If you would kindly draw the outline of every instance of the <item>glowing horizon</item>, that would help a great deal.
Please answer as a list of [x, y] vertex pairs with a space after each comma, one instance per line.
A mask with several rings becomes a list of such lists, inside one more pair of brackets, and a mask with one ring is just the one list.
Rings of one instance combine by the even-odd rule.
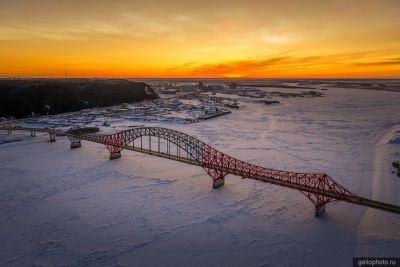
[[65, 77], [66, 67], [70, 77], [151, 78], [400, 78], [400, 2], [395, 0], [366, 0], [292, 1], [288, 0], [272, 1], [215, 1], [211, 2], [183, 1], [134, 1], [122, 0], [109, 2], [104, 0], [92, 1], [56, 1], [44, 0], [37, 3], [26, 0], [0, 0], [0, 77]]

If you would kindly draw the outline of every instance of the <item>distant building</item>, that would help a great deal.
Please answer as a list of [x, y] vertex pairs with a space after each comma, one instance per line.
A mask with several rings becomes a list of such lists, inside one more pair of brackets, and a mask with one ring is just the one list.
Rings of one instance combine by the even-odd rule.
[[199, 82], [198, 85], [198, 89], [203, 90], [201, 89], [205, 89], [204, 88], [203, 82]]
[[228, 88], [231, 89], [236, 89], [237, 87], [237, 83], [235, 82], [232, 82], [228, 83]]
[[177, 92], [177, 90], [175, 89], [171, 89], [167, 90], [163, 90], [162, 93], [165, 94], [176, 94]]
[[209, 85], [208, 87], [207, 85], [207, 90], [210, 91], [222, 91], [224, 89], [222, 85]]

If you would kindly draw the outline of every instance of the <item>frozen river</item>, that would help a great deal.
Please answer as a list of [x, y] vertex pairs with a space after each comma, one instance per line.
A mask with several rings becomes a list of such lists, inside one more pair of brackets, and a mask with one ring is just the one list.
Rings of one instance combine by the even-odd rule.
[[[108, 152], [104, 146], [87, 142], [80, 149], [70, 150], [68, 138], [59, 138], [56, 143], [47, 143], [47, 136], [33, 138], [24, 133], [14, 133], [24, 141], [0, 144], [0, 266], [350, 266], [354, 256], [374, 256], [399, 257], [400, 239], [400, 216], [340, 202], [328, 204], [326, 214], [315, 219], [313, 206], [307, 198], [297, 191], [234, 176], [227, 176], [223, 188], [212, 189], [211, 180], [202, 168], [124, 150], [122, 158], [114, 161], [108, 160]], [[278, 169], [302, 172], [325, 172], [346, 188], [359, 195], [394, 204], [400, 205], [400, 180], [391, 171], [391, 161], [400, 155], [400, 145], [387, 143], [400, 124], [399, 108], [400, 93], [343, 89], [329, 89], [324, 98], [286, 98], [278, 105], [248, 103], [231, 114], [211, 120], [185, 125], [161, 124], [147, 124], [172, 128], [193, 135], [223, 152], [258, 165]]]

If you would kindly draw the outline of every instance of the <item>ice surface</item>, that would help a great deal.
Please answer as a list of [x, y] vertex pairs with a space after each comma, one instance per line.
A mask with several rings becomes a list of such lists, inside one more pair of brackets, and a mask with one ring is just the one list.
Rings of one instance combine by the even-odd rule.
[[[227, 176], [224, 187], [214, 190], [210, 178], [201, 168], [124, 150], [121, 160], [108, 161], [108, 152], [102, 145], [82, 141], [82, 148], [70, 150], [68, 138], [58, 138], [56, 143], [48, 143], [48, 135], [40, 134], [34, 139], [25, 133], [14, 132], [13, 136], [23, 141], [0, 144], [0, 266], [335, 266], [349, 266], [354, 256], [399, 256], [400, 240], [400, 216], [340, 202], [329, 204], [325, 215], [317, 219], [313, 215], [313, 207], [307, 198], [297, 191], [234, 176]], [[290, 98], [275, 106], [251, 103], [223, 117], [188, 125], [148, 124], [169, 127], [195, 136], [220, 150], [238, 158], [267, 167], [303, 172], [325, 172], [354, 193], [399, 205], [400, 179], [391, 173], [390, 163], [400, 147], [389, 142], [400, 123], [398, 112], [400, 93], [339, 89], [330, 89], [324, 98]], [[126, 128], [123, 122], [103, 130], [108, 132]], [[9, 138], [5, 133], [1, 133], [0, 139]]]

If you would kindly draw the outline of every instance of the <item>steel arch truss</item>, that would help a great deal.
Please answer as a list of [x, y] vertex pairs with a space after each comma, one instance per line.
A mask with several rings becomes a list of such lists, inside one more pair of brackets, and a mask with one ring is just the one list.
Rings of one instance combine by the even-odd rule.
[[[298, 190], [306, 196], [316, 206], [316, 216], [320, 215], [324, 210], [326, 204], [333, 201], [340, 200], [377, 209], [400, 214], [400, 206], [386, 203], [361, 197], [352, 193], [337, 183], [328, 175], [321, 173], [304, 173], [290, 172], [270, 169], [248, 163], [237, 159], [223, 153], [202, 142], [196, 138], [180, 132], [160, 127], [140, 127], [109, 135], [105, 135], [85, 134], [78, 129], [67, 131], [43, 128], [28, 128], [16, 126], [7, 126], [0, 125], [0, 130], [6, 130], [10, 135], [12, 131], [25, 131], [42, 132], [50, 134], [50, 141], [55, 141], [55, 136], [69, 136], [71, 143], [71, 148], [80, 147], [80, 139], [103, 144], [110, 150], [110, 159], [119, 158], [123, 149], [127, 149], [183, 162], [189, 164], [203, 167], [213, 180], [213, 186], [217, 187], [223, 184], [224, 178], [227, 174], [231, 174], [239, 176]], [[148, 147], [143, 147], [142, 141], [139, 147], [135, 146], [135, 140], [139, 138], [141, 140], [147, 136], [149, 137]], [[167, 151], [160, 151], [160, 140], [166, 141]], [[151, 137], [157, 137], [156, 145], [152, 147]], [[173, 155], [171, 144], [176, 145], [176, 155]], [[79, 145], [72, 146], [72, 144], [78, 144], [79, 141]]]
[[[111, 159], [116, 153], [118, 158], [121, 151], [125, 148], [145, 153], [172, 159], [195, 165], [201, 166], [210, 176], [213, 180], [213, 186], [217, 187], [223, 184], [225, 176], [230, 174], [262, 181], [298, 190], [306, 196], [316, 207], [316, 215], [322, 213], [327, 203], [337, 200], [344, 200], [350, 202], [354, 202], [358, 197], [337, 183], [326, 174], [316, 173], [301, 173], [284, 171], [271, 169], [255, 165], [236, 159], [217, 150], [194, 137], [178, 131], [160, 127], [138, 127], [108, 135], [84, 135], [78, 134], [74, 137], [79, 138], [79, 137], [104, 144], [109, 149]], [[166, 141], [166, 152], [160, 150], [160, 140]], [[148, 138], [147, 147], [143, 145], [142, 138]], [[151, 137], [156, 138], [156, 144], [152, 146]], [[176, 147], [176, 154], [171, 149], [171, 143]], [[140, 146], [135, 145], [136, 139], [140, 139]]]

